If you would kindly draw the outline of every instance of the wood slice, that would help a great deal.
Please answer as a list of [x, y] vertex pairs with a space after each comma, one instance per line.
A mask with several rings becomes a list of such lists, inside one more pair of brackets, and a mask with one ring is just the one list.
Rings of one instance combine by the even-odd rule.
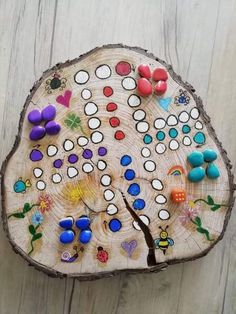
[[[90, 279], [113, 275], [121, 271], [140, 272], [152, 272], [166, 267], [170, 264], [195, 259], [206, 254], [223, 236], [233, 204], [233, 177], [230, 171], [231, 166], [226, 154], [216, 136], [202, 105], [201, 99], [195, 95], [194, 89], [173, 72], [172, 67], [142, 49], [126, 47], [121, 45], [109, 45], [93, 50], [77, 59], [60, 64], [45, 72], [40, 80], [34, 85], [22, 111], [18, 134], [13, 148], [2, 166], [2, 189], [3, 223], [9, 239], [15, 251], [20, 254], [32, 265], [50, 275], [59, 277], [66, 276]], [[154, 76], [145, 81], [151, 91], [149, 96], [141, 96], [142, 86], [140, 74], [145, 76], [150, 69]], [[40, 127], [35, 127], [28, 119], [28, 114], [38, 109]], [[48, 117], [45, 110], [50, 103], [56, 108], [56, 117]], [[155, 89], [166, 85], [168, 90], [155, 93]], [[42, 132], [43, 139], [31, 140], [33, 129], [33, 137], [40, 137], [38, 133]], [[147, 65], [142, 70], [137, 68], [142, 64]], [[165, 69], [158, 73], [157, 68]], [[55, 122], [46, 122], [48, 118]]]

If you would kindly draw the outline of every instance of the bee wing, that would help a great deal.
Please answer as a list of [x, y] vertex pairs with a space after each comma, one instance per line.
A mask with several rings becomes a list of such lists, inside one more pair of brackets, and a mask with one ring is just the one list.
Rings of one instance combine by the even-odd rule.
[[170, 238], [167, 238], [169, 245], [172, 246], [174, 245], [174, 240]]
[[160, 238], [158, 238], [154, 240], [154, 244], [158, 247], [160, 242]]

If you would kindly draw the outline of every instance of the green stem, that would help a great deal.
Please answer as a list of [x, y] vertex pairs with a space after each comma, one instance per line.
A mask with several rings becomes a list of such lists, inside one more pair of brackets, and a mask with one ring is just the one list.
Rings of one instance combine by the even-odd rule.
[[28, 255], [32, 255], [31, 254], [34, 250], [33, 241], [32, 238], [30, 243], [31, 245], [31, 249], [28, 254]]
[[[25, 214], [23, 211], [21, 212], [15, 212], [7, 216], [9, 217], [7, 217], [8, 219], [16, 214]], [[28, 212], [34, 207], [39, 206], [39, 204], [32, 204], [29, 211]]]
[[196, 204], [196, 203], [201, 201], [207, 204], [208, 205], [210, 205], [206, 200], [202, 199], [198, 199], [194, 201], [194, 204]]

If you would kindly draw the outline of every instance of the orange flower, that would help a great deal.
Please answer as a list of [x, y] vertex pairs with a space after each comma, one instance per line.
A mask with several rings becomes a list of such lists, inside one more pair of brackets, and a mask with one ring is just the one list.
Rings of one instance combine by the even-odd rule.
[[53, 202], [49, 194], [42, 194], [44, 193], [40, 194], [38, 199], [39, 209], [41, 212], [42, 213], [46, 212], [44, 211], [49, 211], [53, 208], [52, 207]]

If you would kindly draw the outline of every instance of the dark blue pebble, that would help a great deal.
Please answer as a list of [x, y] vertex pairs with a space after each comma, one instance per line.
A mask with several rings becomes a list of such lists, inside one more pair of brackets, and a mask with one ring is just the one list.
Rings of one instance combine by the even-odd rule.
[[112, 232], [116, 232], [120, 230], [122, 226], [121, 222], [120, 221], [120, 220], [115, 218], [115, 219], [110, 220], [109, 225], [109, 227]]
[[130, 180], [129, 181], [134, 179], [135, 177], [135, 171], [131, 169], [128, 169], [126, 170], [124, 175], [126, 180]]
[[59, 226], [62, 228], [67, 229], [71, 229], [73, 225], [74, 221], [73, 217], [68, 217], [61, 219], [59, 222]]
[[120, 162], [122, 166], [126, 166], [130, 164], [132, 161], [132, 160], [131, 156], [127, 155], [126, 155], [122, 156], [122, 157]]
[[84, 216], [79, 217], [76, 221], [76, 223], [75, 223], [77, 228], [83, 230], [88, 228], [90, 224], [90, 219], [89, 217], [84, 215]]
[[128, 193], [133, 196], [137, 196], [140, 192], [140, 186], [136, 183], [134, 183], [130, 185], [128, 189]]
[[71, 230], [67, 230], [63, 231], [60, 235], [60, 241], [61, 243], [66, 244], [73, 242], [73, 241], [75, 237], [75, 235], [73, 231]]
[[142, 210], [145, 206], [146, 205], [144, 200], [142, 199], [136, 199], [133, 203], [133, 208], [137, 210]]
[[88, 244], [86, 243], [90, 242], [92, 235], [92, 231], [89, 229], [85, 229], [87, 230], [82, 230], [80, 233], [79, 237], [79, 241], [83, 244]]

